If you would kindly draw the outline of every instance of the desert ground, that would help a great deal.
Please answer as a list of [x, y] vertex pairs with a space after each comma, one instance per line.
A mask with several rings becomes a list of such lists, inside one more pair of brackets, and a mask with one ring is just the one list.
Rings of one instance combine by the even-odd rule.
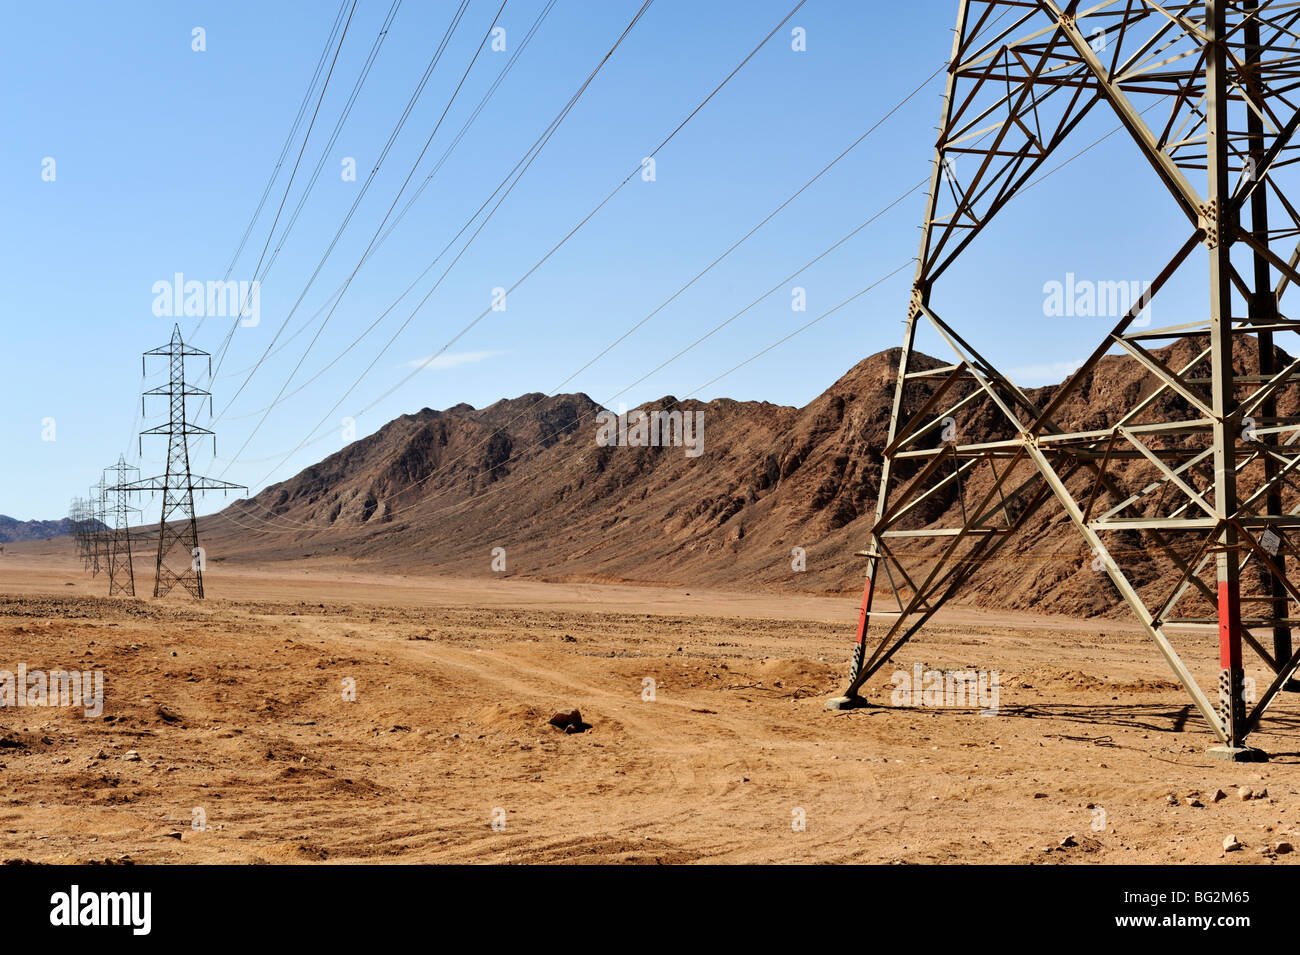
[[[842, 689], [857, 607], [854, 598], [706, 592], [677, 587], [374, 575], [358, 561], [213, 568], [206, 576], [208, 600], [106, 597], [105, 577], [91, 578], [72, 557], [11, 546], [0, 557], [0, 668], [103, 670], [104, 715], [53, 707], [0, 709], [0, 860], [7, 862], [264, 863], [593, 863], [1288, 863], [1300, 832], [1300, 698], [1284, 694], [1252, 741], [1274, 757], [1268, 764], [1230, 764], [1206, 756], [1211, 736], [1147, 639], [1128, 622], [948, 609], [869, 684], [870, 708], [833, 713], [823, 704]], [[890, 674], [916, 665], [998, 671], [1001, 697], [995, 717], [969, 707], [891, 706]], [[1185, 654], [1203, 685], [1213, 686], [1213, 636], [1189, 634]], [[568, 734], [548, 724], [553, 714], [578, 708], [588, 730]], [[141, 593], [153, 583], [143, 560], [136, 565]], [[1230, 833], [1243, 848], [1224, 853]]]

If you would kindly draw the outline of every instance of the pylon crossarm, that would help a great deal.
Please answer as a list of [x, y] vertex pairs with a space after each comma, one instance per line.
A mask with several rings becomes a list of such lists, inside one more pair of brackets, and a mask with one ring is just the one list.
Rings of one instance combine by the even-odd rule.
[[1220, 742], [1226, 742], [1227, 738], [1218, 716], [1209, 701], [1161, 630], [1153, 625], [1153, 618], [1127, 577], [1111, 557], [1101, 538], [1082, 518], [1082, 513], [1070, 492], [1036, 444], [1027, 440], [1025, 447], [1027, 452], [1081, 534], [1094, 552], [1102, 559], [1104, 568], [1123, 598], [1164, 657], [1174, 673]]

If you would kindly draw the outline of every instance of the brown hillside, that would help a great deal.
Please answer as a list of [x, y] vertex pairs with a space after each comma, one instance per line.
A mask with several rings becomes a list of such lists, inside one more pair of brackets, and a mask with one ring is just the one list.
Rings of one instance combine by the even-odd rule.
[[[859, 589], [864, 562], [850, 555], [868, 542], [899, 352], [895, 349], [865, 358], [805, 408], [720, 399], [707, 403], [664, 397], [647, 408], [704, 412], [703, 454], [690, 458], [682, 447], [598, 447], [595, 439], [599, 406], [585, 395], [526, 395], [479, 410], [463, 405], [402, 416], [297, 475], [204, 521], [202, 529], [211, 559], [296, 559], [308, 556], [351, 556], [397, 572], [490, 575], [493, 547], [505, 548], [508, 573], [555, 579], [626, 580], [706, 586], [841, 592]], [[1118, 598], [1106, 578], [1090, 570], [1088, 549], [1051, 501], [993, 563], [970, 581], [962, 599], [991, 605], [1093, 615], [1114, 608]], [[1054, 416], [1065, 430], [1105, 428], [1154, 387], [1153, 375], [1127, 357], [1107, 357]], [[989, 400], [974, 400], [956, 422], [963, 441], [997, 440], [1013, 434]], [[1145, 555], [1148, 542], [1136, 533], [1114, 546], [1136, 583], [1153, 585], [1163, 567]], [[957, 519], [961, 502], [955, 490], [935, 496], [911, 526]], [[1176, 369], [1193, 359], [1203, 344], [1188, 339], [1156, 354]], [[1145, 416], [1194, 416], [1184, 400], [1165, 394]], [[1152, 479], [1148, 464], [1118, 471], [1125, 495]], [[963, 485], [968, 505], [990, 487], [991, 475], [977, 472]], [[908, 393], [910, 410], [920, 406], [935, 385], [922, 378]], [[1253, 371], [1255, 342], [1243, 340], [1235, 362]], [[1028, 398], [1043, 408], [1061, 386], [1027, 390]], [[1300, 403], [1292, 392], [1281, 397], [1279, 414], [1296, 414]], [[790, 566], [795, 546], [806, 550], [806, 572], [796, 573]], [[1081, 474], [1068, 483], [1083, 498], [1092, 484]], [[938, 368], [940, 361], [920, 355], [914, 368]]]

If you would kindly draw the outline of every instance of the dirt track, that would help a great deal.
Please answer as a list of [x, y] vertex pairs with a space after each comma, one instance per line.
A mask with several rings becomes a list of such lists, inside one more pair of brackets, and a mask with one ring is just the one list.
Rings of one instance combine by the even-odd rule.
[[[871, 684], [876, 708], [833, 714], [822, 706], [840, 688], [855, 609], [851, 600], [690, 593], [681, 590], [505, 580], [369, 579], [358, 566], [211, 572], [209, 601], [99, 599], [105, 586], [65, 559], [24, 556], [13, 548], [0, 559], [0, 669], [103, 669], [107, 686], [103, 718], [55, 708], [0, 710], [0, 860], [183, 862], [380, 861], [567, 862], [1285, 862], [1256, 850], [1300, 838], [1300, 701], [1288, 695], [1272, 708], [1255, 743], [1275, 755], [1269, 765], [1227, 765], [1204, 756], [1211, 738], [1145, 638], [1122, 624], [956, 612], [898, 654], [897, 667], [996, 669], [1000, 679], [999, 715], [984, 718], [973, 708], [891, 708], [887, 676]], [[568, 736], [545, 723], [555, 711], [577, 707], [591, 730]], [[1201, 652], [1194, 670], [1211, 686], [1213, 654]], [[1221, 842], [1231, 832], [1246, 848], [1224, 856]], [[1241, 785], [1269, 791], [1263, 799], [1239, 800]], [[346, 679], [355, 680], [356, 702], [342, 699]], [[192, 829], [195, 808], [206, 814], [206, 831]]]

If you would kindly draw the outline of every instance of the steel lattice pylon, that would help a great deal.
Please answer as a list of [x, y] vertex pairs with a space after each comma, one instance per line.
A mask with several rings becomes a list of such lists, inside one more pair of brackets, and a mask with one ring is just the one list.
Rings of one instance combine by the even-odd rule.
[[[1277, 365], [1273, 334], [1300, 331], [1278, 308], [1285, 290], [1300, 279], [1300, 214], [1281, 189], [1300, 120], [1300, 6], [1292, 2], [1101, 0], [1086, 5], [1040, 0], [961, 0], [923, 232], [894, 395], [850, 681], [835, 707], [857, 703], [860, 687], [1049, 500], [1060, 504], [1115, 588], [1157, 646], [1220, 744], [1214, 751], [1235, 759], [1263, 758], [1245, 741], [1300, 662], [1290, 640], [1300, 593], [1287, 574], [1300, 505], [1293, 473], [1300, 464], [1300, 417], [1278, 416], [1277, 401], [1300, 380], [1300, 360]], [[1116, 117], [1186, 220], [1186, 231], [1172, 238], [1172, 257], [1083, 365], [1040, 408], [930, 306], [934, 285], [1004, 206], [1029, 183], [1094, 108]], [[1103, 427], [1071, 431], [1057, 422], [1062, 408], [1108, 352], [1118, 349], [1138, 363], [1156, 384]], [[1208, 256], [1208, 313], [1176, 325], [1144, 329], [1137, 317], [1199, 250]], [[1188, 671], [1166, 631], [1180, 624], [1219, 626], [1220, 672], [1217, 706]], [[1138, 535], [1168, 573], [1157, 601], [1119, 564], [1116, 534]], [[977, 407], [988, 410], [1003, 430], [980, 444], [935, 440], [944, 424]], [[920, 361], [913, 347], [921, 323], [934, 330], [956, 356], [946, 367]], [[1271, 682], [1252, 705], [1243, 686], [1243, 642], [1263, 660]], [[959, 522], [927, 517], [927, 507], [951, 494], [962, 496]], [[898, 605], [896, 614], [873, 610], [873, 597], [883, 571]], [[1192, 360], [1169, 365], [1168, 354], [1190, 346]]]
[[[207, 352], [185, 344], [177, 324], [169, 343], [144, 353], [144, 357], [167, 357], [169, 364], [169, 379], [167, 384], [142, 394], [142, 414], [146, 396], [168, 398], [169, 418], [168, 423], [140, 432], [141, 436], [165, 434], [168, 438], [168, 455], [165, 475], [115, 485], [111, 490], [128, 492], [161, 491], [162, 501], [156, 561], [154, 597], [164, 596], [178, 583], [196, 598], [204, 598], [202, 558], [194, 509], [194, 491], [199, 490], [245, 490], [244, 486], [211, 478], [194, 476], [190, 470], [189, 439], [192, 435], [214, 435], [211, 431], [191, 423], [187, 417], [187, 397], [210, 397], [210, 393], [186, 382], [185, 359], [189, 357], [209, 357]], [[174, 553], [179, 546], [182, 552], [179, 563]]]
[[90, 486], [89, 509], [89, 548], [88, 553], [92, 576], [97, 576], [99, 572], [107, 566], [108, 539], [106, 534], [107, 504], [108, 487], [101, 476], [101, 480]]
[[123, 455], [119, 455], [119, 460], [115, 465], [105, 470], [105, 481], [108, 485], [108, 492], [114, 496], [109, 510], [111, 521], [107, 530], [107, 555], [109, 579], [109, 595], [123, 594], [131, 596], [135, 595], [130, 533], [130, 522], [132, 513], [139, 513], [139, 509], [129, 506], [128, 493], [124, 488], [132, 471], [138, 479], [139, 468], [128, 465]]

